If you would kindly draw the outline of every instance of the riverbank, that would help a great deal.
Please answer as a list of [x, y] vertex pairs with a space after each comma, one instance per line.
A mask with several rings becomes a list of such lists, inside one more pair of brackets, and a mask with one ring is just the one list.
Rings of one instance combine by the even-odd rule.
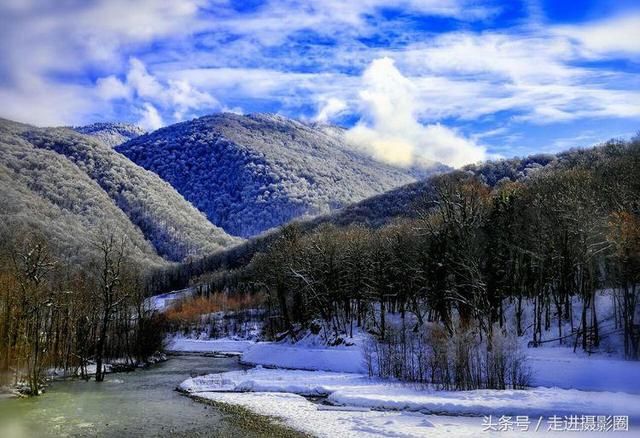
[[[504, 416], [513, 419], [526, 417], [528, 422], [542, 420], [539, 435], [549, 431], [550, 419], [557, 417], [561, 419], [594, 415], [609, 418], [623, 416], [629, 419], [632, 427], [640, 427], [640, 395], [608, 392], [597, 392], [540, 387], [523, 390], [440, 391], [432, 388], [371, 378], [363, 374], [256, 368], [189, 378], [179, 388], [197, 399], [236, 404], [260, 414], [279, 417], [284, 423], [315, 436], [427, 436], [433, 433], [446, 433], [452, 436], [473, 436], [484, 431], [489, 416], [496, 420]], [[308, 397], [323, 397], [322, 404]]]
[[[156, 364], [166, 361], [167, 357], [165, 353], [156, 352], [145, 360], [141, 362], [132, 363], [129, 359], [123, 359], [111, 361], [104, 364], [103, 369], [104, 374], [131, 372], [137, 369], [143, 369]], [[83, 377], [80, 373], [80, 367], [66, 370], [54, 368], [48, 369], [43, 379], [42, 385], [39, 389], [41, 395], [45, 393], [50, 384], [56, 381], [62, 381], [76, 379], [82, 379]], [[3, 399], [26, 397], [30, 396], [28, 385], [24, 381], [17, 384], [0, 386], [0, 400]], [[95, 363], [91, 363], [86, 366], [86, 380], [90, 380], [95, 377], [96, 369]]]
[[[240, 361], [258, 366], [249, 370], [209, 374], [188, 379], [180, 384], [180, 389], [199, 401], [231, 404], [261, 415], [278, 418], [283, 424], [314, 436], [367, 437], [394, 436], [435, 436], [470, 437], [495, 433], [502, 437], [519, 435], [526, 425], [535, 435], [545, 435], [562, 426], [566, 418], [603, 418], [610, 423], [586, 427], [583, 433], [595, 433], [599, 436], [620, 436], [620, 430], [612, 431], [613, 417], [626, 418], [630, 429], [640, 428], [640, 364], [603, 356], [591, 357], [572, 353], [571, 348], [557, 347], [530, 349], [526, 352], [532, 367], [532, 387], [525, 390], [438, 391], [437, 388], [370, 378], [362, 372], [361, 350], [358, 345], [327, 347], [306, 340], [295, 344], [262, 342], [249, 345], [242, 354]], [[207, 345], [219, 352], [225, 348], [225, 341], [210, 340]], [[588, 431], [592, 427], [603, 427], [599, 432]], [[500, 418], [504, 420], [498, 432], [497, 422]]]

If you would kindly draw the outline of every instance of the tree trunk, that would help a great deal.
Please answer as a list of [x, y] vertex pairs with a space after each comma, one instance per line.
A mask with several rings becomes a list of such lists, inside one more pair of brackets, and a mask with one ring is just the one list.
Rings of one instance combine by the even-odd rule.
[[103, 361], [104, 351], [108, 326], [109, 312], [105, 311], [103, 318], [100, 336], [98, 339], [96, 353], [96, 365], [95, 382], [102, 382], [104, 379]]
[[381, 327], [380, 336], [383, 341], [385, 338], [385, 324], [386, 326], [385, 316], [386, 310], [385, 305], [384, 296], [381, 296], [380, 303], [380, 309]]

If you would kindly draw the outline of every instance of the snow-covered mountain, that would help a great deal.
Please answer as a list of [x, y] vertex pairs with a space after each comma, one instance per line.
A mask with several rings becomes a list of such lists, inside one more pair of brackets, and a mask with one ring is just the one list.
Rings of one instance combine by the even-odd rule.
[[128, 141], [115, 148], [141, 166], [158, 174], [208, 217], [214, 223], [233, 235], [245, 237], [252, 236], [300, 217], [307, 217], [328, 213], [347, 205], [411, 182], [443, 167], [403, 169], [382, 163], [348, 146], [344, 140], [344, 130], [340, 127], [305, 123], [270, 114], [237, 115], [224, 113], [208, 116], [170, 126]]
[[139, 136], [145, 133], [144, 129], [136, 125], [125, 123], [95, 123], [90, 125], [73, 127], [72, 129], [80, 133], [92, 136], [98, 139], [110, 147], [114, 147]]
[[122, 233], [130, 239], [137, 255], [154, 262], [161, 262], [161, 258], [177, 261], [191, 255], [204, 255], [239, 242], [210, 222], [167, 183], [154, 174], [138, 166], [100, 141], [67, 128], [39, 128], [0, 119], [0, 198], [2, 226], [21, 231], [23, 227], [42, 233], [54, 244], [69, 248], [87, 247], [94, 231], [101, 229]]

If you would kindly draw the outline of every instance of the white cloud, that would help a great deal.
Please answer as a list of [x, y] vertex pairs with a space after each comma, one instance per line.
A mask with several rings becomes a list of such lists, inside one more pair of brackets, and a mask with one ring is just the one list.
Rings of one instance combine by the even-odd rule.
[[413, 12], [433, 16], [454, 17], [461, 20], [473, 20], [482, 19], [496, 13], [496, 8], [479, 5], [477, 1], [467, 0], [360, 0], [356, 1], [326, 0], [308, 3], [297, 0], [269, 0], [254, 13], [240, 16], [231, 12], [224, 2], [217, 15], [231, 18], [215, 22], [217, 30], [230, 32], [236, 35], [245, 35], [266, 45], [275, 45], [280, 43], [288, 36], [295, 32], [305, 29], [312, 29], [320, 34], [332, 36], [347, 35], [351, 37], [361, 34], [368, 34], [374, 32], [376, 28], [366, 19], [378, 15], [381, 9], [395, 8], [407, 12]]
[[248, 99], [260, 101], [272, 101], [285, 110], [291, 110], [294, 117], [301, 117], [296, 112], [302, 106], [307, 105], [311, 102], [325, 102], [329, 95], [339, 100], [350, 101], [357, 95], [356, 88], [358, 84], [358, 77], [335, 73], [311, 73], [285, 72], [272, 69], [254, 68], [198, 68], [174, 71], [167, 74], [173, 80], [186, 81], [200, 89], [211, 92], [215, 91], [217, 97], [223, 102], [227, 103], [239, 99]]
[[146, 99], [151, 99], [160, 101], [165, 99], [164, 94], [164, 88], [155, 77], [149, 74], [144, 64], [139, 59], [131, 58], [129, 62], [129, 70], [126, 76], [126, 85], [133, 90], [140, 97]]
[[[409, 17], [424, 14], [470, 21], [486, 19], [496, 12], [490, 3], [462, 0], [382, 0], [301, 2], [296, 0], [266, 0], [250, 11], [238, 12], [228, 0], [142, 0], [132, 3], [126, 0], [67, 1], [48, 4], [37, 0], [0, 2], [3, 25], [0, 29], [0, 92], [2, 116], [43, 124], [78, 124], [93, 118], [136, 117], [150, 104], [166, 123], [233, 106], [255, 111], [254, 103], [277, 108], [287, 115], [315, 117], [308, 109], [316, 104], [315, 118], [324, 121], [362, 111], [361, 134], [386, 132], [391, 142], [378, 139], [379, 149], [400, 159], [402, 152], [389, 153], [392, 144], [404, 144], [405, 155], [418, 154], [427, 128], [435, 125], [429, 135], [451, 145], [458, 136], [475, 147], [472, 141], [437, 123], [447, 118], [449, 124], [491, 119], [541, 124], [573, 121], [585, 118], [640, 118], [640, 93], [637, 76], [606, 64], [588, 64], [584, 61], [621, 59], [635, 62], [640, 54], [640, 16], [637, 12], [569, 26], [557, 26], [544, 19], [544, 7], [532, 12], [516, 27], [487, 30], [436, 33], [412, 27]], [[409, 90], [408, 95], [385, 103], [384, 92], [360, 95], [360, 73], [371, 61], [390, 55], [403, 73], [397, 83]], [[390, 21], [381, 10], [394, 7], [405, 12]], [[88, 73], [101, 76], [93, 89], [87, 82]], [[385, 110], [392, 103], [404, 116]], [[316, 45], [306, 30], [324, 41]]]
[[19, 88], [8, 88], [0, 87], [0, 117], [4, 117], [9, 119], [26, 123], [36, 123], [41, 126], [50, 126], [73, 125], [89, 122], [93, 114], [100, 113], [108, 115], [110, 110], [96, 94], [92, 88], [73, 85], [57, 84], [34, 79], [29, 82], [29, 87]]
[[[123, 53], [128, 52], [152, 40], [168, 36], [188, 36], [191, 29], [195, 29], [197, 12], [202, 0], [142, 0], [132, 3], [127, 0], [98, 0], [94, 1], [74, 0], [62, 2], [12, 1], [0, 3], [0, 17], [2, 17], [0, 55], [0, 93], [3, 97], [0, 112], [3, 116], [42, 125], [61, 124], [76, 124], [93, 120], [98, 113], [103, 118], [112, 112], [103, 99], [124, 98], [127, 91], [113, 74], [121, 70]], [[58, 73], [65, 77], [83, 74], [87, 68], [108, 73], [94, 90], [85, 84], [72, 85], [55, 78]]]
[[175, 120], [182, 120], [191, 109], [198, 109], [207, 108], [212, 111], [221, 108], [220, 103], [211, 95], [205, 92], [200, 91], [191, 86], [190, 82], [178, 80], [169, 80], [168, 98], [172, 107], [175, 109], [174, 116]]
[[144, 103], [142, 109], [140, 110], [141, 116], [137, 123], [139, 126], [148, 131], [153, 131], [160, 128], [165, 125], [162, 118], [156, 108], [152, 104], [148, 103]]
[[[416, 97], [421, 103], [419, 113], [421, 117], [433, 120], [449, 117], [471, 120], [505, 111], [515, 112], [514, 120], [542, 123], [555, 123], [589, 117], [601, 117], [627, 118], [640, 116], [640, 94], [637, 89], [637, 80], [630, 74], [605, 68], [588, 68], [579, 64], [586, 60], [583, 47], [572, 39], [558, 34], [547, 28], [536, 27], [498, 32], [454, 32], [435, 37], [432, 41], [416, 43], [393, 54], [416, 87]], [[602, 60], [614, 54], [601, 54]]]
[[526, 30], [519, 32], [487, 32], [483, 33], [463, 32], [446, 33], [427, 43], [418, 43], [408, 48], [404, 54], [403, 60], [420, 72], [426, 73], [431, 72], [446, 73], [450, 75], [486, 74], [485, 79], [497, 81], [506, 79], [518, 82], [533, 81], [547, 83], [583, 75], [582, 69], [568, 67], [567, 61], [573, 59], [575, 50], [571, 43], [565, 39], [552, 37], [548, 35]]
[[131, 88], [125, 84], [116, 77], [111, 74], [110, 76], [98, 79], [96, 83], [97, 92], [99, 96], [106, 100], [123, 99], [127, 99], [131, 97]]
[[163, 121], [156, 107], [157, 106], [171, 113], [174, 121], [181, 121], [194, 110], [204, 110], [213, 111], [221, 108], [221, 104], [210, 94], [196, 89], [186, 80], [173, 80], [161, 81], [149, 72], [143, 62], [135, 58], [131, 58], [129, 62], [129, 68], [124, 82], [112, 75], [96, 81], [98, 94], [104, 99], [111, 100], [126, 99], [134, 105], [141, 100], [144, 105], [144, 114], [150, 115], [144, 117], [144, 122], [154, 126]]
[[415, 85], [400, 73], [391, 58], [383, 58], [373, 61], [365, 71], [362, 78], [363, 89], [360, 94], [363, 117], [359, 123], [347, 132], [348, 141], [379, 159], [398, 165], [411, 165], [417, 160], [427, 160], [440, 162], [456, 167], [485, 159], [486, 155], [485, 149], [470, 139], [463, 137], [453, 130], [440, 124], [421, 124], [416, 117], [418, 103], [415, 99]]
[[343, 113], [347, 110], [347, 105], [342, 99], [331, 97], [327, 99], [323, 99], [321, 103], [322, 105], [317, 114], [315, 120], [322, 123], [327, 123], [333, 118]]
[[637, 57], [640, 53], [640, 13], [635, 13], [613, 17], [580, 25], [554, 27], [552, 31], [556, 34], [577, 41], [583, 51], [583, 55], [590, 58], [596, 58], [633, 55]]

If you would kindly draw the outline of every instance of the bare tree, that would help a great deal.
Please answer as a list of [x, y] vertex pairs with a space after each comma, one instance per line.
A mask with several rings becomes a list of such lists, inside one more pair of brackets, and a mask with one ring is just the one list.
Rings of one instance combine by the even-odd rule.
[[20, 290], [19, 301], [19, 308], [23, 312], [22, 321], [22, 327], [18, 329], [27, 341], [26, 359], [28, 372], [27, 379], [31, 394], [38, 395], [41, 370], [43, 347], [43, 328], [47, 321], [49, 309], [53, 303], [53, 292], [48, 286], [48, 277], [55, 265], [45, 242], [37, 237], [29, 236], [18, 244], [21, 246], [14, 249], [12, 257]]
[[98, 253], [97, 266], [98, 282], [95, 296], [102, 309], [96, 346], [96, 370], [95, 379], [98, 383], [104, 380], [104, 374], [103, 363], [110, 320], [117, 309], [124, 303], [128, 296], [127, 292], [123, 290], [122, 285], [127, 255], [127, 241], [125, 237], [117, 237], [112, 233], [102, 236], [97, 240], [93, 244]]

